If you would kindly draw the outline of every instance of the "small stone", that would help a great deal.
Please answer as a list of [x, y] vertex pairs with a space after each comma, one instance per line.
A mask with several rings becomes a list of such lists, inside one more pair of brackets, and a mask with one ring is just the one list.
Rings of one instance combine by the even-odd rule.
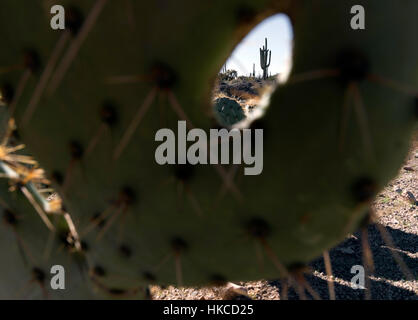
[[245, 299], [245, 300], [249, 299], [248, 294], [248, 290], [245, 288], [239, 285], [232, 283], [228, 283], [225, 288], [224, 291], [223, 296], [223, 300], [240, 300]]

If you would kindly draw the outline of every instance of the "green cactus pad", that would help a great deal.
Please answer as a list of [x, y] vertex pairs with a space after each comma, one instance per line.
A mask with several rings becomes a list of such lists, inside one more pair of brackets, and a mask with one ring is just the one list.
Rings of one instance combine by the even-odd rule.
[[[30, 72], [14, 111], [22, 139], [52, 179], [89, 250], [86, 254], [91, 266], [107, 288], [116, 288], [113, 293], [153, 282], [164, 284], [204, 285], [221, 280], [240, 281], [281, 276], [280, 263], [288, 267], [307, 262], [333, 246], [358, 227], [374, 194], [395, 174], [407, 150], [409, 137], [416, 123], [415, 105], [418, 80], [416, 0], [406, 0], [394, 10], [392, 1], [345, 1], [336, 5], [334, 1], [217, 1], [209, 3], [188, 0], [176, 1], [130, 2], [130, 10], [115, 1], [84, 1], [76, 6], [88, 22], [80, 29], [73, 27], [74, 34], [51, 30], [49, 26], [49, 7], [33, 1], [23, 4], [12, 0], [4, 0], [0, 5], [0, 38], [6, 50], [0, 51], [0, 63], [6, 66], [16, 64], [26, 48], [25, 70], [0, 74], [0, 84], [10, 84], [17, 92], [26, 72]], [[177, 121], [187, 119], [190, 127], [209, 129], [214, 122], [210, 99], [211, 85], [218, 71], [235, 45], [262, 18], [277, 12], [286, 12], [294, 23], [295, 44], [292, 73], [289, 82], [274, 92], [266, 116], [252, 125], [264, 129], [264, 170], [260, 176], [244, 176], [242, 168], [202, 165], [159, 166], [155, 161], [155, 132], [161, 128], [177, 129]], [[362, 3], [367, 9], [367, 28], [358, 32], [350, 28], [350, 7]], [[64, 44], [38, 102], [34, 103], [34, 94], [60, 42]], [[226, 188], [220, 170], [227, 175], [233, 169], [238, 169], [233, 182], [236, 188]], [[68, 6], [68, 1], [56, 1]]]

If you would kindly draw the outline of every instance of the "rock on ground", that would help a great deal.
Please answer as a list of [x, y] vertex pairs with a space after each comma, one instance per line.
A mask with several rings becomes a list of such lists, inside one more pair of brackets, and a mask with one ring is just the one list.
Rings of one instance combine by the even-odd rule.
[[[418, 226], [418, 204], [416, 200], [418, 196], [418, 133], [412, 144], [412, 150], [398, 176], [376, 197], [373, 206], [378, 223], [382, 224], [393, 240], [395, 247], [389, 245], [383, 241], [377, 228], [372, 224], [368, 229], [369, 244], [372, 250], [375, 269], [374, 273], [370, 278], [372, 299], [409, 300], [418, 300]], [[323, 259], [319, 258], [311, 263], [312, 274], [305, 276], [313, 290], [323, 299], [329, 299], [327, 280], [333, 279], [337, 299], [365, 299], [365, 290], [351, 288], [351, 280], [354, 275], [351, 271], [352, 266], [363, 265], [361, 235], [357, 233], [348, 237], [345, 241], [330, 251], [333, 274], [332, 278], [326, 275]], [[163, 288], [155, 286], [150, 289], [154, 299], [216, 300], [233, 298], [223, 287], [205, 288], [177, 288], [173, 287]], [[239, 284], [247, 290], [248, 295], [247, 299], [279, 300], [283, 282], [276, 280], [263, 280]], [[399, 266], [392, 256], [393, 252], [397, 253], [402, 259], [414, 276], [415, 280], [406, 280]], [[298, 295], [290, 288], [288, 294], [288, 299], [299, 299]], [[307, 293], [307, 298], [312, 299], [311, 295]], [[242, 296], [235, 296], [236, 299], [242, 299]]]

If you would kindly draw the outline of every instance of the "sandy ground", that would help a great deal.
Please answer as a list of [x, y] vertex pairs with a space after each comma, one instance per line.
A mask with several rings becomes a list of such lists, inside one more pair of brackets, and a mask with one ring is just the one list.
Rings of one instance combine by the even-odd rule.
[[[393, 240], [394, 246], [389, 245], [384, 241], [375, 225], [371, 225], [368, 229], [369, 243], [372, 251], [375, 269], [374, 274], [370, 277], [371, 299], [418, 300], [418, 280], [407, 281], [399, 265], [393, 257], [393, 252], [397, 253], [402, 259], [416, 280], [418, 272], [418, 133], [412, 144], [411, 152], [401, 169], [398, 176], [376, 197], [373, 207], [379, 223], [383, 225]], [[354, 275], [350, 272], [353, 265], [363, 265], [361, 235], [357, 233], [350, 236], [342, 243], [330, 251], [333, 274], [332, 278], [327, 277], [323, 259], [319, 258], [311, 263], [312, 273], [305, 276], [316, 293], [323, 299], [329, 299], [328, 286], [327, 280], [333, 279], [335, 289], [336, 299], [365, 299], [365, 290], [351, 288], [351, 280]], [[233, 295], [224, 287], [206, 288], [199, 289], [195, 288], [151, 287], [152, 298], [157, 300], [180, 299], [193, 300], [242, 299], [278, 300], [282, 291], [281, 281], [269, 281], [263, 280], [238, 284], [247, 290], [248, 297]], [[288, 294], [288, 299], [299, 299], [298, 295], [290, 288]], [[311, 300], [312, 296], [307, 293], [307, 298]]]

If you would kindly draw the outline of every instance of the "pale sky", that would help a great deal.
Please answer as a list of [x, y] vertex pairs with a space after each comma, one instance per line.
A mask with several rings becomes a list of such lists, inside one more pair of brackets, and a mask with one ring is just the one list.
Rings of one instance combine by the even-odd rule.
[[286, 72], [289, 68], [291, 61], [291, 53], [293, 34], [289, 18], [283, 14], [277, 14], [266, 19], [254, 28], [242, 41], [234, 50], [231, 56], [227, 61], [227, 69], [233, 69], [237, 71], [239, 75], [244, 75], [248, 76], [253, 70], [253, 63], [255, 63], [256, 71], [256, 75], [263, 73], [260, 64], [260, 57], [259, 48], [263, 47], [266, 36], [268, 39], [268, 49], [272, 50], [271, 57], [271, 64], [269, 68], [269, 73], [273, 74], [277, 73]]

